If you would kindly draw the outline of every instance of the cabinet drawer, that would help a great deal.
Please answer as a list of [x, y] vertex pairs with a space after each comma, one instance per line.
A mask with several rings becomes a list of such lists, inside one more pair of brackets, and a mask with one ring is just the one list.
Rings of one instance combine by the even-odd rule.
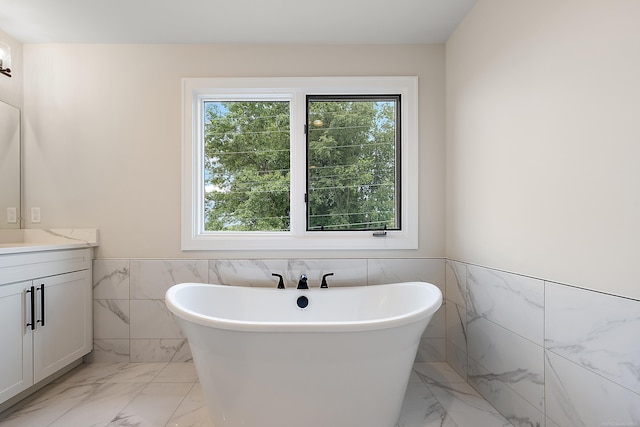
[[0, 256], [0, 285], [25, 280], [29, 280], [87, 269], [91, 268], [91, 249], [75, 249], [73, 250], [65, 250], [46, 252], [36, 252], [30, 253], [8, 254]]

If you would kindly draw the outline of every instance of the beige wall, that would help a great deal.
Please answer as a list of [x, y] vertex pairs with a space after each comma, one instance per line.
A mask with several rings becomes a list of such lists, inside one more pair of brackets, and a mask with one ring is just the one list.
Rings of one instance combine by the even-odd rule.
[[[23, 102], [23, 45], [0, 29], [0, 42], [3, 42], [10, 46], [11, 52], [11, 63], [12, 77], [10, 78], [0, 74], [0, 101], [22, 108]], [[4, 64], [5, 69], [7, 64]]]
[[[27, 228], [74, 227], [95, 227], [100, 229], [101, 243], [97, 251], [97, 258], [142, 258], [361, 257], [444, 257], [444, 165], [445, 153], [444, 84], [444, 45], [381, 46], [300, 46], [144, 45], [25, 45], [25, 206], [27, 213], [33, 205], [41, 208], [42, 222], [38, 224], [25, 223]], [[182, 253], [180, 248], [181, 114], [181, 77], [323, 76], [418, 75], [420, 88], [420, 247], [419, 251], [367, 252], [256, 253], [251, 251], [234, 252]]]
[[544, 0], [536, 1], [480, 0], [447, 43], [447, 257], [639, 299], [638, 269], [640, 254], [640, 24], [640, 2], [633, 0]]

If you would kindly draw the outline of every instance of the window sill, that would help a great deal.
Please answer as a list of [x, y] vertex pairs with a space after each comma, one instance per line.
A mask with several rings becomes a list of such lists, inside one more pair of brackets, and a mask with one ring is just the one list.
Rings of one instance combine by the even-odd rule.
[[182, 240], [182, 251], [207, 251], [266, 250], [389, 250], [418, 249], [417, 233], [409, 237], [407, 233], [390, 231], [384, 236], [373, 236], [373, 231], [348, 233], [345, 237], [345, 232], [322, 232], [322, 236], [314, 233], [310, 236], [297, 237], [290, 234], [265, 233], [258, 233], [252, 232], [250, 236], [240, 233], [231, 233], [223, 235], [211, 235], [203, 234]]

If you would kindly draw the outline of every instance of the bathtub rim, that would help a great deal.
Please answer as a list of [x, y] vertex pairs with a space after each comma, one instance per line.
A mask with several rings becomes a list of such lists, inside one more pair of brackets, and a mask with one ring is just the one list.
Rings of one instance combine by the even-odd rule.
[[[172, 313], [181, 320], [208, 327], [231, 331], [280, 333], [285, 332], [302, 332], [306, 333], [372, 331], [399, 327], [421, 321], [428, 322], [436, 311], [441, 308], [443, 301], [442, 291], [435, 285], [427, 282], [414, 281], [410, 282], [399, 282], [390, 284], [364, 285], [361, 287], [393, 286], [419, 286], [427, 288], [429, 293], [435, 297], [430, 303], [416, 309], [394, 316], [372, 319], [348, 321], [312, 321], [300, 323], [295, 323], [291, 321], [253, 321], [223, 318], [201, 314], [175, 303], [174, 295], [185, 287], [214, 287], [227, 288], [233, 285], [227, 285], [200, 283], [182, 283], [174, 285], [168, 289], [165, 295], [165, 304]], [[330, 289], [317, 289], [299, 290], [288, 288], [283, 291], [270, 288], [236, 286], [246, 292], [297, 292], [301, 295], [312, 295], [317, 292], [332, 292], [357, 288], [362, 286], [338, 287]]]

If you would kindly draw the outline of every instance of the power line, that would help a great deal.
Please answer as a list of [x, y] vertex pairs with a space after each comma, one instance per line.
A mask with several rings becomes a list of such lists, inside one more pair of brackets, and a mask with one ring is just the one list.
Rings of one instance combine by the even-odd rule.
[[328, 190], [339, 189], [358, 188], [367, 186], [368, 187], [384, 187], [382, 186], [391, 187], [396, 186], [392, 183], [383, 183], [379, 184], [367, 183], [363, 183], [359, 185], [338, 186], [316, 187], [312, 187], [308, 190], [313, 191], [317, 191]]
[[331, 224], [310, 227], [310, 229], [326, 230], [328, 228], [341, 228], [357, 226], [367, 226], [367, 229], [372, 229], [372, 224], [381, 224], [392, 223], [394, 219], [388, 219], [390, 220], [374, 221], [365, 222], [357, 223]]
[[235, 135], [233, 136], [244, 135], [266, 134], [277, 133], [290, 133], [290, 129], [285, 129], [281, 130], [277, 129], [277, 130], [252, 131], [239, 131], [217, 132], [213, 132], [209, 131], [205, 132], [205, 138], [208, 136]]
[[384, 211], [379, 211], [357, 212], [342, 213], [320, 214], [311, 214], [310, 213], [309, 218], [315, 218], [328, 217], [343, 216], [366, 215], [376, 214], [377, 215], [392, 213], [396, 213], [395, 212], [394, 210], [386, 210]]

